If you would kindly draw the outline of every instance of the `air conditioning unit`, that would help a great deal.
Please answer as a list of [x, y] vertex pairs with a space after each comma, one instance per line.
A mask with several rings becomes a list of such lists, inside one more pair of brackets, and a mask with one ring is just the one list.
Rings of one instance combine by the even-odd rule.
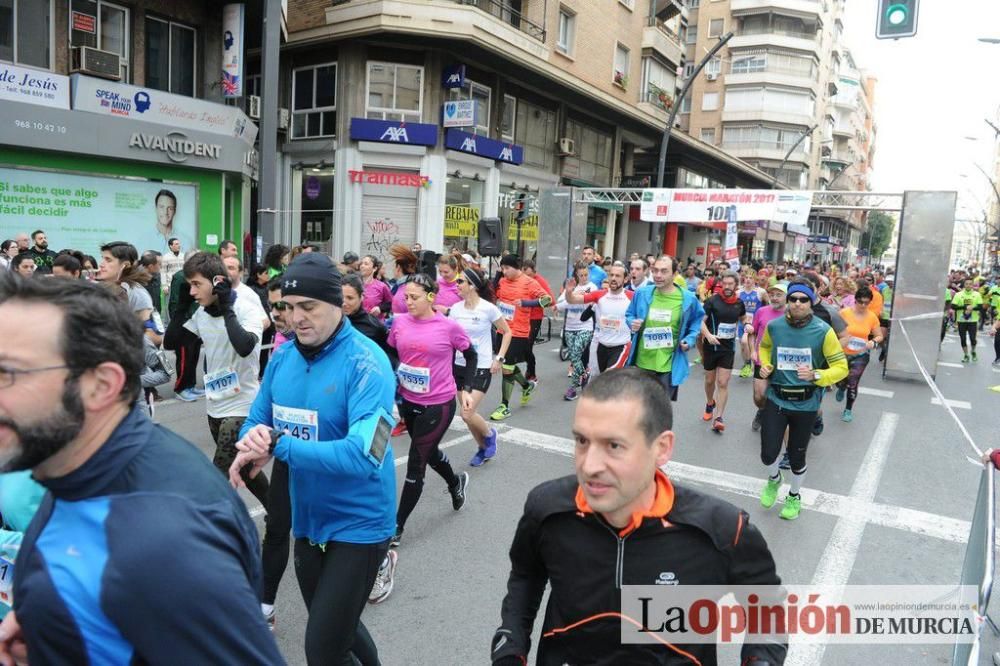
[[714, 81], [718, 78], [718, 74], [714, 73], [706, 73], [705, 77], [707, 81]]
[[569, 155], [575, 155], [575, 142], [572, 138], [563, 137], [558, 140], [558, 148], [559, 154], [564, 156]]
[[255, 95], [251, 95], [248, 97], [247, 108], [247, 115], [252, 119], [259, 120], [261, 111], [261, 98]]
[[117, 81], [121, 79], [120, 56], [116, 53], [104, 51], [89, 47], [72, 47], [72, 56], [71, 73], [77, 72]]
[[290, 113], [289, 109], [284, 108], [280, 108], [278, 115], [278, 129], [281, 130], [287, 131], [289, 127], [290, 123]]

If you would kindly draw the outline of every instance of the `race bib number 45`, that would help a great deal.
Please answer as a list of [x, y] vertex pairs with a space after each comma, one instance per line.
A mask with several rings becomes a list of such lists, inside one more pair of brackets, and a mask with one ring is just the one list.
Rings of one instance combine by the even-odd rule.
[[318, 426], [318, 412], [313, 410], [285, 407], [278, 405], [272, 405], [272, 417], [273, 427], [277, 430], [285, 432], [291, 436], [306, 441], [315, 441], [319, 439]]
[[778, 347], [776, 355], [777, 359], [776, 366], [777, 370], [790, 371], [795, 371], [802, 366], [813, 367], [812, 358], [812, 348]]
[[646, 349], [668, 349], [673, 348], [674, 344], [673, 339], [673, 330], [669, 327], [656, 327], [645, 329], [643, 333], [643, 344]]

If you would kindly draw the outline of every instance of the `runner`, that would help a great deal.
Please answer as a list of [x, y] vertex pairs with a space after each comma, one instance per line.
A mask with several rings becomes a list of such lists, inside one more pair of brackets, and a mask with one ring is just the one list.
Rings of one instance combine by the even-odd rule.
[[278, 664], [284, 661], [257, 608], [260, 573], [257, 532], [242, 500], [219, 476], [195, 445], [154, 424], [136, 402], [143, 362], [140, 322], [112, 291], [91, 282], [49, 279], [19, 280], [0, 277], [0, 338], [3, 342], [4, 367], [0, 377], [0, 458], [3, 472], [27, 470], [47, 491], [25, 533], [17, 559], [13, 588], [14, 610], [3, 618], [0, 663], [43, 664]]
[[366, 255], [360, 259], [358, 271], [363, 281], [364, 289], [363, 307], [365, 311], [381, 320], [391, 311], [393, 295], [389, 287], [377, 277], [379, 271], [382, 267], [382, 262], [377, 258], [371, 255]]
[[521, 259], [516, 255], [506, 255], [500, 261], [502, 276], [498, 283], [496, 305], [510, 326], [512, 337], [511, 343], [502, 365], [503, 376], [501, 404], [490, 414], [490, 419], [496, 421], [504, 420], [510, 416], [509, 402], [515, 382], [521, 387], [521, 406], [527, 405], [532, 398], [537, 382], [525, 378], [518, 365], [526, 360], [529, 348], [533, 342], [530, 337], [530, 307], [547, 307], [552, 303], [551, 299], [537, 282], [523, 273], [521, 269]]
[[746, 306], [736, 293], [738, 277], [735, 272], [725, 271], [719, 281], [723, 292], [711, 296], [706, 302], [704, 308], [705, 316], [701, 324], [701, 333], [704, 340], [703, 364], [705, 371], [704, 387], [707, 401], [702, 420], [712, 422], [712, 431], [721, 434], [725, 431], [724, 414], [728, 399], [728, 387], [735, 359], [735, 342], [740, 324], [746, 317]]
[[[531, 307], [530, 312], [530, 331], [529, 338], [532, 342], [528, 349], [526, 360], [526, 370], [525, 375], [526, 379], [537, 382], [536, 359], [534, 352], [535, 341], [538, 340], [544, 316], [544, 307]], [[545, 278], [537, 272], [535, 262], [530, 260], [522, 260], [522, 269], [523, 273], [537, 282], [553, 302], [555, 297], [550, 286]]]
[[786, 428], [788, 432], [787, 448], [792, 475], [791, 486], [780, 513], [781, 518], [792, 521], [799, 516], [801, 508], [800, 490], [807, 470], [806, 453], [811, 433], [823, 394], [822, 388], [834, 384], [847, 376], [848, 366], [839, 340], [831, 327], [813, 314], [812, 308], [816, 295], [809, 283], [796, 281], [788, 286], [786, 315], [769, 323], [765, 328], [760, 345], [761, 377], [769, 380], [761, 431], [761, 461], [767, 467], [768, 479], [761, 495], [761, 504], [765, 509], [773, 506], [782, 483], [782, 477], [779, 466]]
[[569, 303], [566, 295], [571, 293], [581, 296], [585, 294], [598, 291], [599, 286], [589, 281], [590, 272], [586, 264], [579, 262], [574, 267], [573, 277], [566, 281], [556, 303], [556, 308], [565, 313], [564, 335], [568, 358], [572, 370], [569, 387], [562, 398], [567, 401], [577, 400], [581, 387], [586, 384], [587, 367], [589, 359], [589, 349], [594, 329], [593, 321], [583, 321], [581, 317], [585, 309], [584, 305]]
[[[435, 312], [434, 307], [437, 285], [428, 275], [417, 274], [405, 286], [405, 300], [410, 313], [394, 317], [388, 341], [398, 351], [400, 362], [397, 372], [401, 399], [399, 410], [411, 438], [405, 483], [400, 499], [395, 532], [390, 544], [396, 547], [400, 544], [407, 520], [422, 495], [425, 472], [428, 465], [446, 481], [454, 510], [458, 511], [464, 506], [469, 479], [467, 471], [456, 475], [446, 455], [438, 447], [455, 415], [457, 390], [461, 389], [463, 396], [462, 410], [470, 410], [472, 402], [471, 391], [475, 384], [478, 355], [468, 336], [458, 323]], [[456, 386], [452, 365], [456, 350], [463, 354], [466, 368], [460, 386]]]
[[950, 306], [952, 314], [958, 323], [958, 331], [963, 352], [962, 363], [970, 363], [969, 342], [971, 342], [971, 361], [978, 361], [976, 350], [977, 342], [976, 338], [978, 323], [983, 305], [982, 298], [978, 291], [972, 289], [972, 278], [966, 278], [963, 282], [963, 289], [953, 295]]
[[435, 301], [434, 309], [447, 317], [449, 308], [462, 300], [457, 286], [453, 280], [465, 269], [463, 257], [450, 254], [442, 254], [437, 261], [437, 276], [438, 291]]
[[[534, 661], [538, 664], [716, 664], [716, 647], [713, 643], [690, 645], [622, 643], [622, 584], [629, 584], [780, 585], [773, 558], [762, 535], [746, 514], [730, 504], [674, 482], [662, 471], [675, 449], [670, 400], [651, 375], [632, 367], [599, 375], [589, 384], [577, 406], [573, 427], [576, 474], [543, 483], [530, 492], [509, 551], [511, 563], [506, 595], [501, 606], [501, 624], [493, 638], [490, 659], [495, 666], [527, 664], [536, 616], [547, 586], [551, 586]], [[788, 647], [784, 643], [742, 644], [740, 664], [782, 664]]]
[[653, 283], [647, 275], [648, 267], [644, 259], [636, 257], [630, 261], [629, 276], [625, 287], [628, 292], [634, 292], [643, 287]]
[[395, 280], [391, 310], [393, 315], [408, 313], [405, 296], [405, 284], [416, 275], [418, 266], [418, 259], [415, 253], [402, 244], [395, 244], [389, 250], [394, 262]]
[[744, 363], [739, 375], [742, 378], [750, 378], [753, 374], [753, 361], [751, 351], [746, 341], [744, 334], [746, 324], [751, 323], [753, 316], [759, 308], [768, 302], [766, 290], [757, 286], [755, 281], [756, 277], [752, 270], [743, 271], [741, 280], [742, 284], [738, 296], [745, 306], [746, 316], [740, 320], [737, 333], [740, 344], [741, 353]]
[[866, 286], [861, 286], [854, 295], [855, 303], [853, 307], [841, 309], [840, 314], [847, 323], [847, 335], [842, 341], [842, 346], [848, 362], [848, 376], [837, 384], [836, 401], [843, 402], [846, 394], [846, 405], [842, 417], [843, 422], [850, 422], [854, 419], [852, 410], [858, 395], [858, 385], [870, 359], [870, 351], [882, 341], [880, 322], [868, 308], [872, 298], [872, 290]]
[[745, 334], [748, 344], [752, 349], [754, 365], [753, 400], [757, 409], [752, 424], [752, 431], [760, 431], [765, 401], [765, 395], [769, 382], [760, 375], [760, 343], [767, 324], [785, 315], [787, 285], [782, 281], [768, 288], [769, 305], [759, 309], [754, 315], [752, 324], [745, 327]]
[[608, 289], [584, 293], [570, 292], [565, 295], [570, 304], [593, 304], [593, 308], [588, 308], [582, 317], [594, 319], [597, 323], [595, 338], [597, 343], [596, 356], [599, 372], [624, 367], [630, 355], [631, 349], [631, 334], [626, 318], [626, 313], [633, 297], [633, 292], [623, 288], [626, 281], [624, 266], [612, 266], [608, 273]]
[[242, 486], [241, 469], [251, 463], [253, 476], [274, 458], [288, 465], [296, 577], [309, 615], [305, 631], [305, 654], [308, 664], [353, 664], [352, 655], [364, 665], [378, 664], [378, 651], [360, 617], [388, 549], [395, 522], [395, 468], [390, 437], [395, 382], [388, 360], [374, 343], [355, 330], [342, 313], [341, 277], [330, 258], [318, 253], [304, 253], [288, 266], [281, 280], [285, 321], [295, 328], [295, 340], [272, 358], [238, 443], [239, 454], [230, 469], [230, 482]]
[[[500, 371], [511, 341], [511, 332], [507, 322], [492, 301], [490, 287], [486, 276], [472, 268], [466, 268], [455, 280], [463, 301], [452, 306], [448, 317], [459, 323], [473, 344], [477, 355], [477, 368], [468, 395], [460, 388], [458, 398], [462, 406], [461, 415], [478, 446], [469, 466], [478, 467], [495, 457], [497, 450], [497, 431], [489, 426], [477, 410], [490, 386], [492, 375]], [[467, 373], [464, 354], [455, 352], [453, 372], [456, 386], [464, 386]], [[493, 358], [493, 331], [494, 327], [502, 335], [498, 355]]]
[[686, 352], [695, 345], [704, 315], [702, 305], [692, 293], [683, 288], [678, 287], [674, 280], [676, 263], [673, 257], [664, 254], [652, 264], [653, 284], [636, 291], [625, 315], [632, 332], [632, 344], [628, 364], [654, 372], [673, 402], [677, 400], [679, 386], [687, 379], [690, 371]]

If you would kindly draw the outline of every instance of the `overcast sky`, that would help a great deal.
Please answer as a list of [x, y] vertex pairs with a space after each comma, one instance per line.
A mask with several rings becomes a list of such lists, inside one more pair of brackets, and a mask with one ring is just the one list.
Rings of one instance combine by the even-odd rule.
[[[877, 0], [846, 0], [845, 39], [859, 67], [877, 75], [875, 117], [878, 128], [872, 185], [874, 191], [893, 192], [914, 189], [957, 190], [960, 204], [968, 207], [958, 215], [971, 215], [990, 205], [991, 185], [972, 164], [977, 163], [989, 172], [993, 172], [994, 134], [983, 120], [988, 117], [997, 125], [1000, 102], [1000, 45], [977, 42], [977, 37], [1000, 37], [1000, 0], [920, 0], [917, 36], [898, 40], [876, 40], [875, 35]], [[965, 140], [966, 136], [977, 137], [978, 141]]]

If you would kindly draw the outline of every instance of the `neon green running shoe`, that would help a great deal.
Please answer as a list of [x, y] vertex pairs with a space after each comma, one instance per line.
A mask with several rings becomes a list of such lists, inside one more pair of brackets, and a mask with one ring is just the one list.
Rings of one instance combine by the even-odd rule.
[[746, 363], [742, 368], [739, 374], [739, 378], [748, 378], [752, 376], [753, 372], [753, 368], [751, 363]]
[[507, 405], [501, 404], [492, 412], [489, 418], [494, 421], [501, 421], [506, 419], [510, 417], [511, 413]]
[[779, 471], [779, 475], [777, 479], [768, 479], [767, 483], [761, 494], [760, 500], [761, 504], [764, 508], [771, 508], [775, 503], [777, 495], [782, 483], [782, 477]]
[[794, 520], [799, 516], [801, 509], [801, 498], [790, 494], [785, 498], [783, 507], [779, 515], [780, 518], [788, 520]]
[[528, 386], [522, 389], [522, 392], [520, 400], [520, 404], [523, 406], [528, 404], [531, 400], [533, 396], [534, 391], [537, 386], [537, 381], [533, 380], [528, 380]]

